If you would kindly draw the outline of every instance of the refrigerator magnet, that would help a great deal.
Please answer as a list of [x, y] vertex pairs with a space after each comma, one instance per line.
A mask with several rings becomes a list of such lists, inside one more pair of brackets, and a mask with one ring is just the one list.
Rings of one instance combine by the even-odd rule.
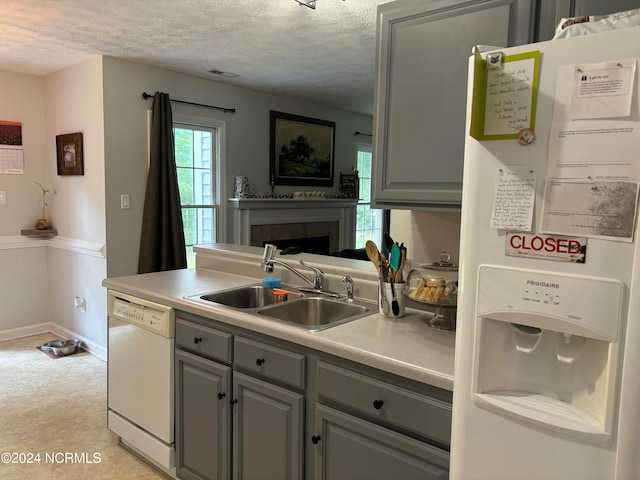
[[529, 128], [524, 128], [518, 132], [518, 136], [517, 137], [518, 143], [525, 146], [529, 145], [533, 142], [535, 138], [535, 134], [533, 130]]

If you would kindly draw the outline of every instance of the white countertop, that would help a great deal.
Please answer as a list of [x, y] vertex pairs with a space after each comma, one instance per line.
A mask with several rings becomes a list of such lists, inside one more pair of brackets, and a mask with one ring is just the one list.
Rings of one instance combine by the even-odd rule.
[[428, 313], [411, 313], [397, 319], [385, 317], [377, 313], [323, 330], [312, 332], [297, 326], [269, 320], [257, 315], [217, 305], [203, 306], [183, 297], [227, 289], [243, 285], [259, 283], [259, 278], [222, 272], [203, 268], [196, 268], [104, 279], [103, 283], [105, 287], [140, 297], [221, 322], [233, 325], [334, 355], [410, 379], [452, 391], [453, 384], [455, 332], [434, 329], [428, 326]]

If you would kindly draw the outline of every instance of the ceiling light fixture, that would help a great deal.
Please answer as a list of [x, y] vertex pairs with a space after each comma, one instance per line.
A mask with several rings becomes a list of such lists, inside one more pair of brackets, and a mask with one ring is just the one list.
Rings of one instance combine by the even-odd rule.
[[296, 2], [300, 5], [302, 6], [306, 6], [307, 7], [315, 10], [316, 6], [316, 0], [293, 0]]

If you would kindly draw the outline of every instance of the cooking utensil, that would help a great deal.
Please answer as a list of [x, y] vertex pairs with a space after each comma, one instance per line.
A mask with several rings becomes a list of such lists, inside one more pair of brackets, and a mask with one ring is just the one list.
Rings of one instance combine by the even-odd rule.
[[397, 243], [393, 241], [392, 237], [385, 233], [384, 238], [385, 245], [389, 255], [389, 265], [397, 272], [399, 268], [400, 256], [400, 249]]
[[384, 241], [387, 251], [390, 252], [393, 245], [395, 245], [395, 243], [392, 238], [391, 236], [386, 233], [384, 235]]
[[397, 272], [400, 268], [401, 252], [400, 248], [395, 244], [391, 245], [389, 263], [392, 269]]
[[385, 253], [380, 253], [380, 255], [382, 262], [382, 266], [381, 266], [383, 277], [384, 282], [389, 282], [389, 264], [384, 254]]
[[400, 248], [400, 260], [399, 265], [395, 273], [395, 277], [396, 283], [402, 283], [403, 281], [403, 274], [407, 259], [406, 258], [406, 248]]
[[393, 268], [391, 271], [391, 275], [389, 276], [392, 296], [392, 311], [395, 317], [399, 315], [399, 304], [395, 294]]
[[375, 265], [380, 273], [380, 253], [374, 241], [368, 240], [365, 244], [365, 250], [368, 257], [371, 262]]
[[380, 304], [384, 315], [388, 315], [389, 311], [389, 305], [385, 295], [384, 289], [383, 266], [382, 256], [380, 253], [378, 257], [379, 258], [378, 263], [379, 282], [380, 292]]

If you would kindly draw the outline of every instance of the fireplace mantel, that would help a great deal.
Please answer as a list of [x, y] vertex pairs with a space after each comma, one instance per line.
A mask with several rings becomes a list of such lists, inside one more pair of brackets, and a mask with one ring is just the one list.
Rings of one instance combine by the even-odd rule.
[[336, 199], [314, 198], [309, 197], [307, 198], [245, 198], [241, 199], [237, 198], [232, 198], [228, 199], [229, 203], [236, 209], [242, 210], [257, 209], [276, 209], [325, 208], [355, 208], [359, 199]]
[[255, 225], [274, 225], [327, 222], [339, 222], [338, 249], [353, 248], [355, 241], [355, 222], [357, 199], [294, 198], [296, 199], [252, 198], [245, 199], [231, 198], [227, 200], [233, 208], [233, 226], [232, 230], [234, 237], [233, 242], [240, 245], [252, 245], [251, 227]]

